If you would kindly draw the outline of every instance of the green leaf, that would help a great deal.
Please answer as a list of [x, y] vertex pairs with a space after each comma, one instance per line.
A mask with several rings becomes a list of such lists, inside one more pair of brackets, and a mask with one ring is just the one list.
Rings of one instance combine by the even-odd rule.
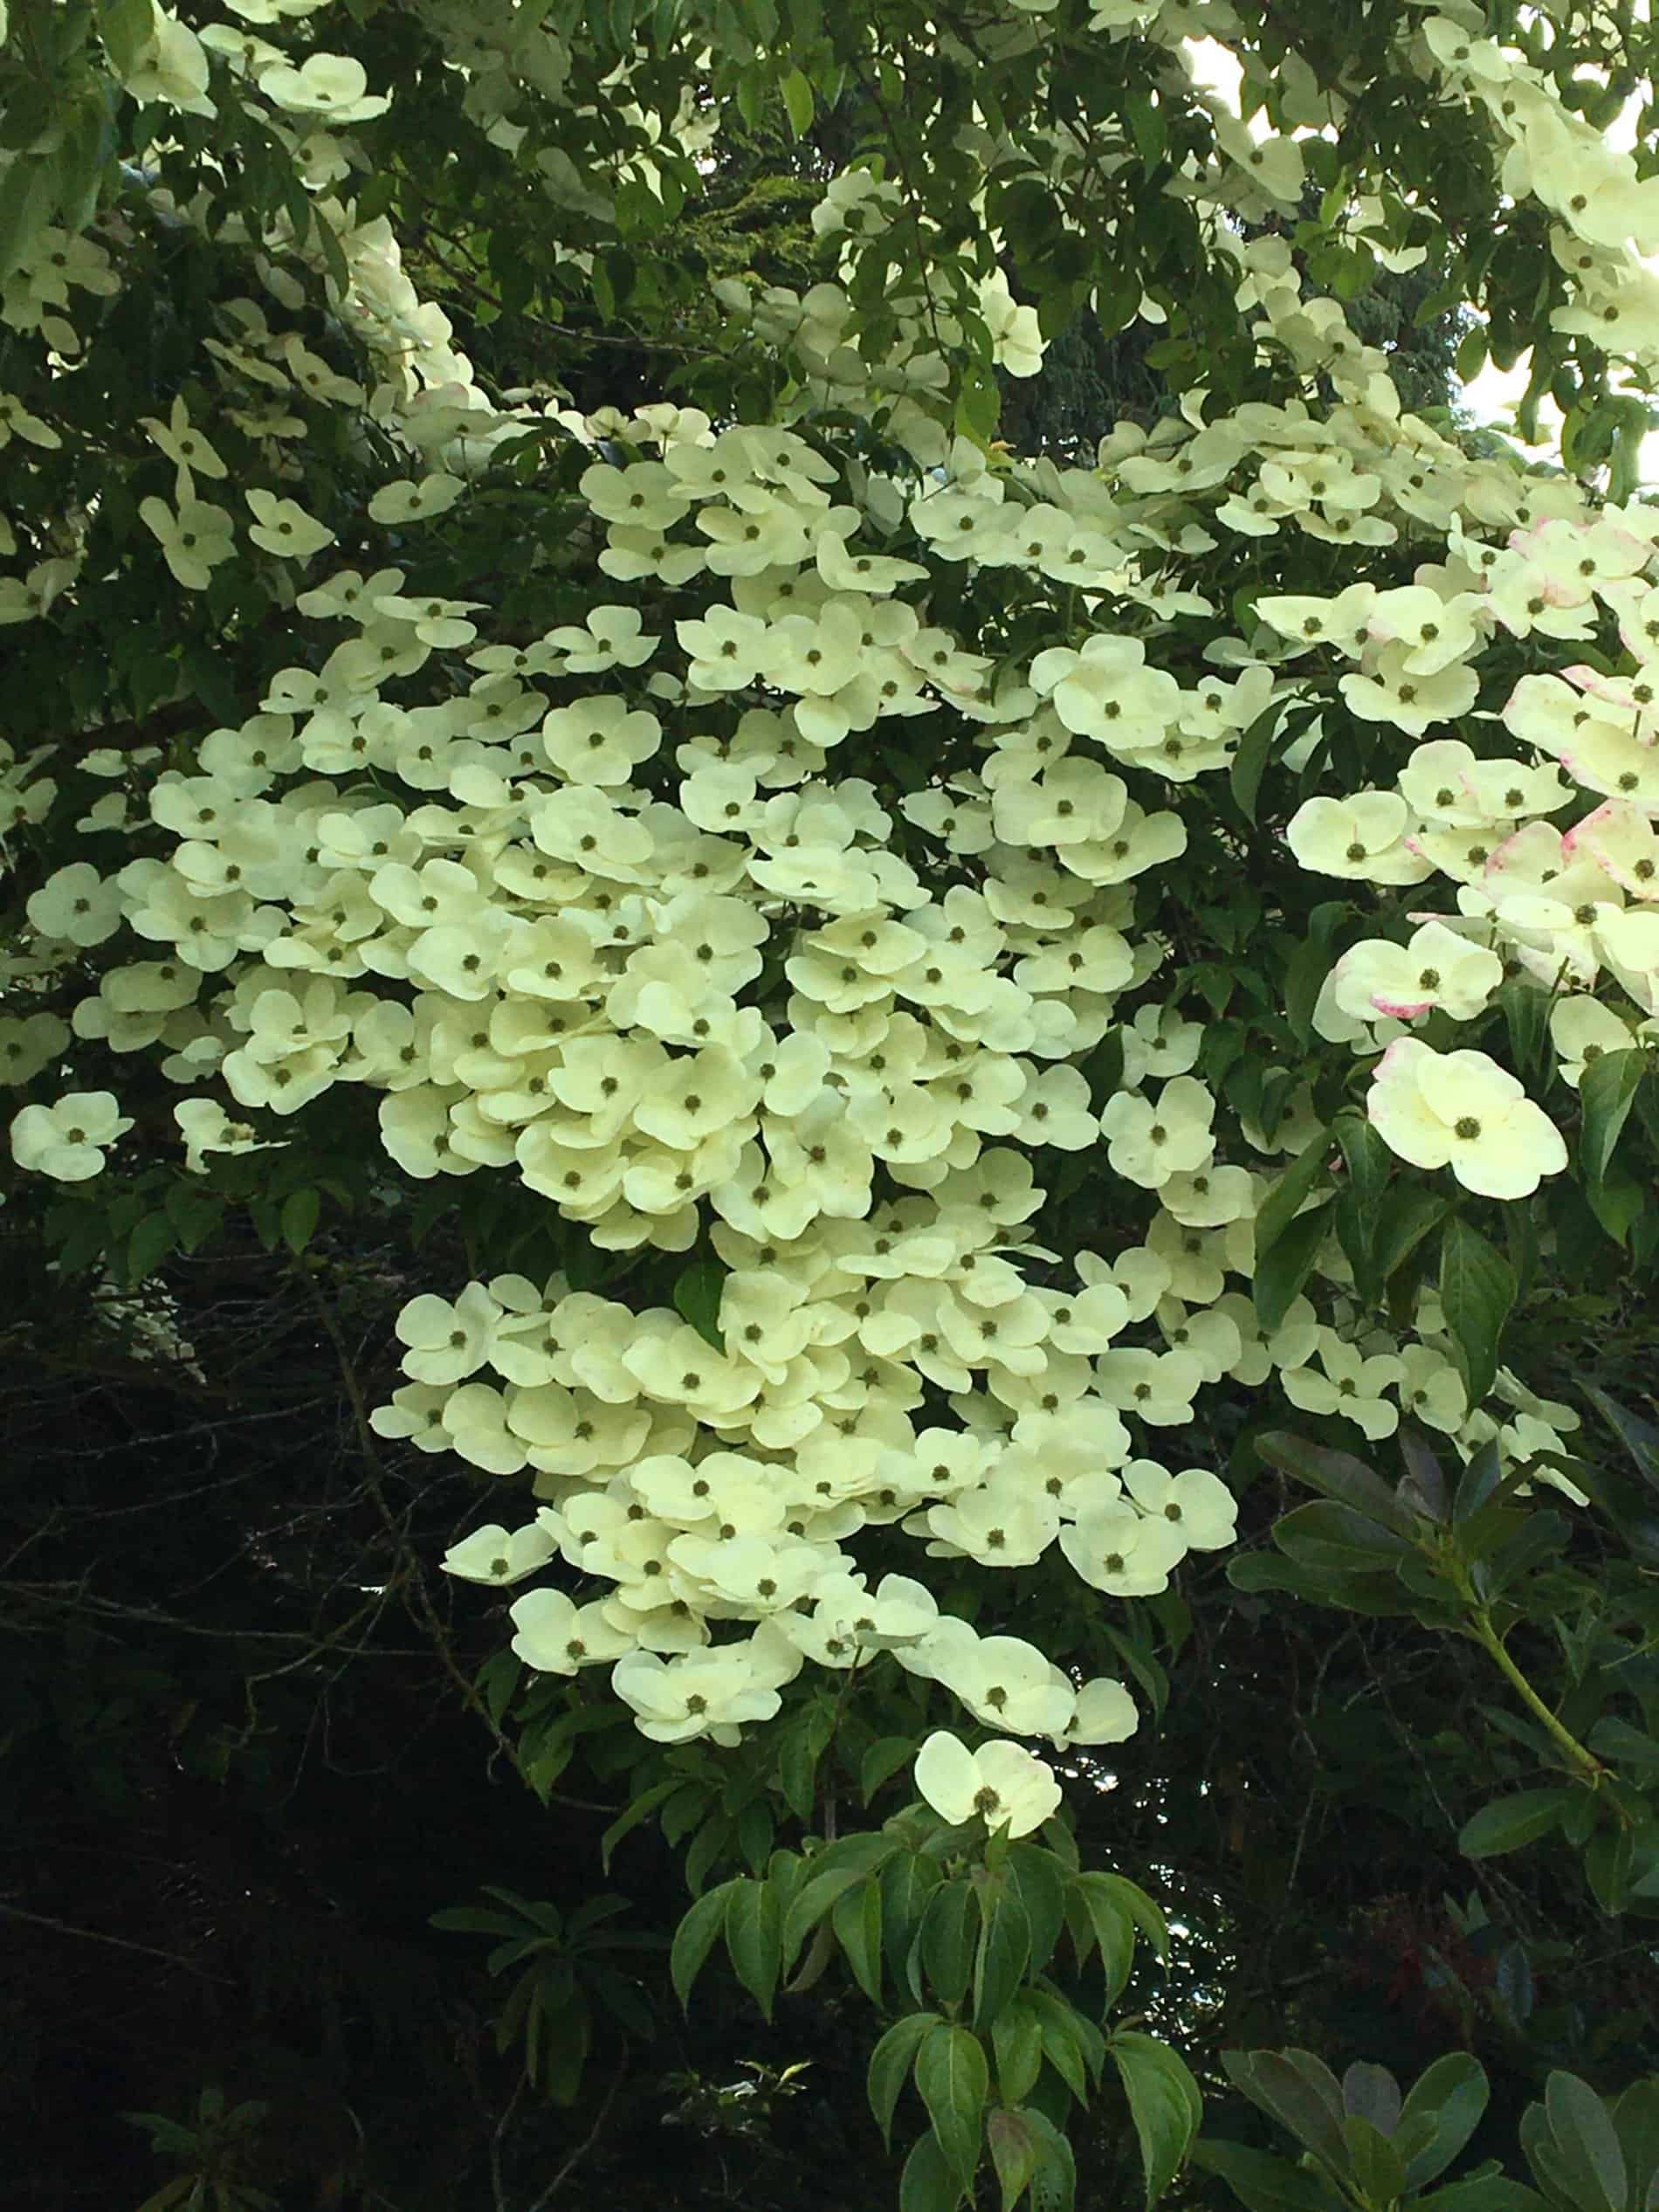
[[784, 1738], [779, 1754], [779, 1781], [786, 1802], [796, 1818], [804, 1823], [810, 1822], [816, 1797], [816, 1777], [819, 1754], [810, 1723], [816, 1716], [814, 1709], [810, 1707]]
[[1343, 2127], [1352, 2172], [1366, 2201], [1380, 2206], [1396, 2202], [1404, 2187], [1404, 2165], [1397, 2150], [1376, 2126], [1360, 2114], [1351, 2112], [1345, 2118]]
[[1408, 2188], [1420, 2189], [1442, 2172], [1462, 2151], [1484, 2114], [1489, 2097], [1488, 2079], [1480, 2063], [1467, 2052], [1451, 2052], [1430, 2064], [1408, 2093], [1394, 2133], [1403, 2148], [1408, 2139], [1414, 2147], [1406, 2150], [1406, 2179]]
[[860, 1768], [860, 1788], [866, 1807], [887, 1780], [913, 1759], [917, 1747], [913, 1738], [894, 1736], [880, 1739], [864, 1754]]
[[794, 134], [798, 140], [810, 129], [814, 119], [815, 105], [811, 85], [800, 69], [796, 68], [786, 72], [780, 80], [779, 87]]
[[1318, 1182], [1329, 1177], [1332, 1140], [1330, 1132], [1323, 1127], [1270, 1189], [1256, 1216], [1254, 1228], [1254, 1249], [1257, 1267], [1298, 1216]]
[[1245, 732], [1235, 751], [1229, 770], [1230, 791], [1245, 821], [1253, 827], [1256, 820], [1256, 807], [1262, 779], [1271, 755], [1274, 739], [1284, 705], [1278, 700], [1263, 711]]
[[974, 1890], [968, 1881], [958, 1879], [945, 1883], [930, 1898], [923, 1918], [917, 1947], [919, 1964], [933, 1992], [947, 2004], [960, 2003], [970, 1987], [976, 1953]]
[[882, 2002], [882, 1929], [881, 1890], [878, 1879], [871, 1876], [843, 1895], [831, 1912], [831, 1928], [861, 1988], [878, 2007]]
[[1582, 1388], [1621, 1440], [1642, 1476], [1655, 1488], [1659, 1490], [1659, 1430], [1621, 1405], [1599, 1385], [1587, 1381]]
[[1466, 384], [1474, 382], [1488, 358], [1488, 341], [1486, 326], [1477, 323], [1464, 336], [1458, 345], [1454, 360], [1455, 371], [1460, 382]]
[[973, 2021], [981, 2030], [993, 2024], [1022, 1982], [1032, 1957], [1031, 1921], [1020, 1892], [1004, 1884], [995, 1886], [988, 1885], [978, 1892], [981, 1926], [973, 1967]]
[[740, 1883], [735, 1878], [704, 1894], [694, 1902], [678, 1926], [671, 1948], [670, 1967], [671, 1983], [685, 2011], [688, 2009], [690, 1991], [723, 1926], [729, 1899]]
[[899, 1848], [897, 1838], [884, 1833], [862, 1833], [840, 1839], [808, 1862], [811, 1870], [791, 1902], [783, 1931], [782, 1968], [789, 1972], [807, 1936], [847, 1890], [884, 1864]]
[[1542, 1069], [1552, 998], [1551, 993], [1530, 979], [1516, 979], [1501, 987], [1496, 1001], [1504, 1014], [1512, 1061], [1517, 1072], [1525, 1078]]
[[1635, 1225], [1642, 1219], [1648, 1204], [1648, 1194], [1642, 1184], [1627, 1174], [1616, 1170], [1594, 1187], [1587, 1187], [1586, 1200], [1597, 1223], [1614, 1244], [1625, 1247]]
[[1265, 1258], [1257, 1261], [1251, 1288], [1256, 1313], [1263, 1329], [1270, 1333], [1280, 1327], [1304, 1285], [1333, 1223], [1334, 1202], [1327, 1202], [1307, 1213], [1299, 1215], [1276, 1241]]
[[781, 1965], [782, 1916], [777, 1895], [764, 1879], [740, 1880], [730, 1888], [725, 1921], [726, 1946], [738, 1978], [755, 1998], [764, 2016], [769, 2020]]
[[1020, 1995], [1000, 2014], [991, 2028], [997, 2086], [1006, 2105], [1019, 2105], [1036, 2084], [1040, 2071], [1043, 2054], [1043, 2038], [1040, 2022], [1024, 1994]]
[[1291, 2048], [1284, 2051], [1222, 2052], [1222, 2067], [1236, 2087], [1286, 2129], [1333, 2174], [1343, 2176], [1348, 2170], [1347, 2147], [1341, 2129], [1344, 2114], [1340, 2085], [1322, 2062], [1310, 2053]]
[[1477, 2175], [1451, 2184], [1415, 2202], [1411, 2212], [1555, 2212], [1547, 2201], [1526, 2186], [1502, 2174]]
[[699, 1261], [683, 1270], [673, 1285], [672, 1301], [680, 1316], [717, 1350], [725, 1350], [719, 1319], [726, 1271], [716, 1261]]
[[1312, 1012], [1332, 962], [1332, 945], [1340, 926], [1352, 911], [1346, 901], [1328, 901], [1315, 908], [1307, 919], [1307, 936], [1294, 950], [1287, 966], [1284, 987], [1284, 1016], [1298, 1043], [1305, 1047], [1311, 1043]]
[[1072, 2212], [1076, 2202], [1077, 2178], [1075, 2157], [1070, 2141], [1063, 2131], [1041, 2110], [1030, 2107], [1026, 2114], [1040, 2145], [1040, 2164], [1031, 2187], [1030, 2198], [1033, 2212]]
[[1393, 1156], [1366, 1116], [1356, 1111], [1344, 1111], [1331, 1124], [1331, 1132], [1341, 1147], [1346, 1180], [1336, 1211], [1334, 1223], [1362, 1299], [1373, 1302], [1380, 1296], [1384, 1278], [1376, 1257], [1378, 1235], [1382, 1224], [1386, 1192], [1393, 1168]]
[[1040, 2160], [1039, 2140], [1028, 2116], [1014, 2106], [994, 2109], [987, 2123], [987, 2140], [1001, 2192], [1002, 2212], [1010, 2212], [1036, 2174]]
[[523, 1672], [523, 1664], [510, 1649], [496, 1651], [478, 1672], [478, 1685], [484, 1696], [485, 1707], [492, 1721], [499, 1726], [516, 1692]]
[[193, 1253], [218, 1229], [224, 1216], [224, 1202], [214, 1194], [180, 1182], [169, 1189], [164, 1202], [166, 1212], [176, 1229], [180, 1244], [184, 1251]]
[[31, 154], [17, 154], [0, 177], [0, 284], [4, 284], [26, 260], [36, 237], [51, 219], [56, 201], [59, 156], [52, 151]]
[[1380, 1202], [1394, 1169], [1394, 1156], [1380, 1134], [1364, 1113], [1357, 1110], [1346, 1110], [1336, 1116], [1329, 1128], [1341, 1149], [1349, 1183], [1367, 1211]]
[[155, 19], [153, 0], [97, 0], [98, 31], [115, 75], [123, 79], [133, 73], [145, 47], [154, 34]]
[[1160, 1963], [1167, 1966], [1170, 1956], [1170, 1940], [1168, 1926], [1163, 1912], [1146, 1892], [1126, 1878], [1113, 1874], [1089, 1872], [1076, 1878], [1088, 1888], [1098, 1887], [1126, 1912], [1134, 1926], [1146, 1936]]
[[1109, 2014], [1126, 1984], [1132, 1964], [1134, 1947], [1134, 1924], [1126, 1907], [1102, 1886], [1110, 1878], [1092, 1873], [1075, 1878], [1070, 1891], [1070, 1901], [1081, 1907], [1081, 1926], [1072, 1921], [1082, 1964], [1086, 1962], [1089, 1949], [1098, 1944], [1107, 1983], [1104, 2011]]
[[1470, 1817], [1459, 1834], [1459, 1847], [1466, 1857], [1480, 1858], [1499, 1856], [1524, 1847], [1557, 1827], [1573, 1796], [1566, 1789], [1541, 1789], [1520, 1792], [1489, 1803]]
[[1445, 1217], [1449, 1209], [1446, 1201], [1426, 1192], [1395, 1189], [1375, 1235], [1373, 1258], [1378, 1280], [1387, 1286], [1419, 1245]]
[[755, 1876], [762, 1874], [771, 1854], [775, 1836], [775, 1823], [772, 1806], [768, 1799], [760, 1796], [744, 1807], [736, 1822], [736, 1837], [739, 1851]]
[[1222, 2179], [1248, 2212], [1331, 2212], [1332, 2200], [1325, 2188], [1313, 2175], [1280, 2158], [1227, 2141], [1205, 2137], [1194, 2145], [1191, 2155], [1194, 2165]]
[[1048, 1966], [1065, 1923], [1065, 1900], [1069, 1871], [1053, 1853], [1027, 1841], [1012, 1845], [1007, 1859], [1008, 1876], [1027, 1912], [1030, 1925], [1030, 1956], [1033, 1971], [1041, 1972]]
[[1038, 2023], [1043, 2056], [1081, 2106], [1088, 2104], [1090, 2085], [1082, 2035], [1084, 2029], [1098, 2036], [1098, 2031], [1062, 1997], [1050, 1989], [1032, 1989], [1027, 2000]]
[[1122, 96], [1121, 110], [1129, 123], [1138, 153], [1144, 169], [1150, 172], [1162, 162], [1167, 147], [1167, 126], [1162, 113], [1146, 94], [1131, 93]]
[[929, 2113], [933, 2128], [950, 2168], [965, 2190], [970, 2188], [980, 2160], [983, 2112], [988, 2088], [988, 2066], [981, 2041], [966, 2027], [941, 2023], [930, 2029], [917, 2051], [914, 2068], [916, 2085]]
[[1107, 2047], [1122, 2081], [1139, 2142], [1148, 2208], [1155, 2205], [1174, 2180], [1195, 2137], [1201, 2113], [1201, 2100], [1196, 2082], [1181, 2057], [1167, 2046], [1139, 2032], [1121, 2032], [1112, 2036]]
[[1558, 2070], [1548, 2076], [1544, 2109], [1559, 2160], [1559, 2170], [1580, 2212], [1624, 2212], [1628, 2179], [1617, 2132], [1606, 2105], [1587, 2084], [1570, 2073]]
[[1587, 1740], [1588, 1747], [1599, 1755], [1621, 1765], [1642, 1770], [1645, 1776], [1659, 1765], [1659, 1741], [1618, 1717], [1608, 1714], [1597, 1722]]
[[1595, 1194], [1604, 1185], [1615, 1146], [1628, 1119], [1645, 1072], [1645, 1055], [1635, 1049], [1605, 1053], [1585, 1067], [1580, 1085], [1582, 1115], [1578, 1151], [1587, 1193], [1594, 1203]]
[[1229, 1563], [1227, 1577], [1235, 1588], [1251, 1594], [1281, 1590], [1311, 1603], [1338, 1607], [1379, 1618], [1411, 1613], [1415, 1609], [1394, 1573], [1346, 1573], [1327, 1568], [1315, 1568], [1277, 1560], [1260, 1552], [1236, 1556]]
[[953, 2212], [960, 2202], [965, 2191], [953, 2174], [947, 2155], [931, 2128], [917, 2140], [906, 2160], [900, 2180], [899, 2212]]
[[304, 1251], [315, 1230], [320, 1213], [320, 1193], [313, 1188], [293, 1192], [283, 1202], [279, 1218], [283, 1240], [296, 1255]]
[[1360, 1515], [1408, 1539], [1415, 1532], [1414, 1518], [1398, 1501], [1391, 1487], [1364, 1464], [1345, 1453], [1313, 1444], [1284, 1431], [1268, 1431], [1254, 1437], [1255, 1449], [1261, 1457]]
[[509, 1936], [522, 1928], [522, 1921], [506, 1913], [482, 1907], [459, 1906], [444, 1909], [429, 1916], [428, 1925], [441, 1932], [463, 1933], [496, 1937]]
[[1602, 1912], [1611, 1918], [1623, 1912], [1628, 1901], [1635, 1850], [1633, 1837], [1629, 1828], [1621, 1825], [1600, 1829], [1592, 1838], [1583, 1852], [1583, 1866], [1589, 1887]]
[[729, 1851], [736, 1837], [736, 1822], [717, 1810], [710, 1814], [701, 1824], [686, 1850], [684, 1862], [684, 1871], [687, 1885], [694, 1892], [699, 1891], [709, 1873]]
[[1651, 2075], [1626, 2090], [1613, 2105], [1613, 2117], [1629, 2178], [1629, 2202], [1635, 2212], [1647, 2212], [1653, 2197], [1656, 2180], [1659, 2180], [1659, 2078]]
[[1495, 1376], [1502, 1331], [1517, 1294], [1513, 1270], [1491, 1244], [1459, 1217], [1447, 1222], [1442, 1240], [1439, 1283], [1441, 1302], [1471, 1411], [1478, 1407], [1490, 1390]]
[[929, 1898], [945, 1878], [936, 1857], [904, 1850], [894, 1857], [882, 1870], [884, 1941], [889, 1969], [902, 1985]]
[[883, 2035], [871, 2054], [867, 2071], [867, 2096], [885, 2140], [891, 2146], [891, 2124], [898, 2101], [923, 2039], [940, 2021], [938, 2013], [923, 2011], [903, 2017]]
[[176, 1246], [177, 1237], [174, 1223], [164, 1211], [146, 1216], [133, 1231], [127, 1251], [127, 1282], [134, 1285], [146, 1279]]

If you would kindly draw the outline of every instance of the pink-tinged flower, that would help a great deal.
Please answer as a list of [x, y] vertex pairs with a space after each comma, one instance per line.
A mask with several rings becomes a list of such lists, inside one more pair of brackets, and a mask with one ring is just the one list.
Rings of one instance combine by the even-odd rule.
[[1659, 898], [1659, 837], [1646, 813], [1623, 800], [1610, 799], [1575, 825], [1562, 839], [1563, 852], [1587, 856], [1627, 892], [1640, 901]]

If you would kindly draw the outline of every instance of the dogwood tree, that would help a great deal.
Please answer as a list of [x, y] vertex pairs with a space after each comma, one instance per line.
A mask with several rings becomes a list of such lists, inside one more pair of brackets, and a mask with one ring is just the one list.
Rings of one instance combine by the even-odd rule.
[[[0, 1023], [18, 1220], [63, 1269], [136, 1286], [245, 1213], [328, 1308], [315, 1254], [364, 1216], [451, 1230], [471, 1260], [389, 1310], [406, 1381], [360, 1416], [362, 1445], [459, 1457], [494, 1485], [448, 1571], [511, 1597], [485, 1693], [545, 1789], [598, 1709], [630, 1712], [630, 1813], [684, 1841], [693, 1899], [673, 1960], [682, 1997], [718, 1940], [762, 2007], [840, 1960], [888, 2015], [870, 2085], [884, 2126], [912, 2078], [922, 2100], [903, 2202], [1068, 2197], [1065, 2112], [1113, 2062], [1159, 2196], [1193, 2148], [1199, 2098], [1178, 2050], [1117, 2014], [1137, 1944], [1168, 1940], [1153, 1903], [1108, 1867], [1079, 1866], [1063, 1804], [1142, 1721], [1152, 1646], [1183, 1639], [1182, 1560], [1232, 1542], [1237, 1482], [1268, 1461], [1322, 1488], [1238, 1574], [1252, 1590], [1408, 1615], [1479, 1648], [1555, 1768], [1512, 1833], [1565, 1832], [1610, 1913], [1659, 1893], [1643, 1678], [1607, 1678], [1562, 1718], [1511, 1655], [1548, 1494], [1591, 1508], [1580, 1406], [1543, 1395], [1525, 1356], [1559, 1297], [1612, 1268], [1649, 1280], [1659, 999], [1659, 523], [1635, 473], [1659, 341], [1659, 177], [1607, 126], [1650, 92], [1651, 32], [1628, 10], [1014, 0], [451, 4], [451, 0], [11, 0], [0, 52], [0, 350], [10, 1007]], [[699, 279], [675, 231], [725, 121], [779, 100], [798, 134], [853, 86], [868, 130], [813, 212], [825, 274], [805, 292]], [[1433, 248], [1479, 320], [1462, 364], [1528, 365], [1522, 420], [1561, 409], [1559, 456], [1533, 467], [1410, 413], [1344, 308]], [[1092, 466], [1023, 458], [997, 441], [999, 393], [1085, 302], [1107, 328], [1149, 323], [1172, 403], [1155, 426], [1106, 425]], [[1392, 2204], [1441, 2172], [1356, 2108], [1302, 2197], [1201, 2149], [1246, 2202]], [[582, 405], [558, 379], [564, 340], [590, 391], [611, 338], [678, 358], [660, 394]], [[506, 386], [471, 360], [418, 272], [465, 292], [505, 358], [521, 325], [538, 381]], [[1194, 59], [1204, 37], [1238, 65], [1236, 103]], [[1643, 1641], [1649, 1600], [1632, 1582], [1609, 1629]]]

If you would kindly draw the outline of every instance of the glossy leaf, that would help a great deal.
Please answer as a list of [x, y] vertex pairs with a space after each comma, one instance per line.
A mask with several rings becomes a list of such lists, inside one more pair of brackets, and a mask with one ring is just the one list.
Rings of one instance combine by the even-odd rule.
[[1334, 1202], [1329, 1201], [1296, 1216], [1257, 1261], [1251, 1285], [1251, 1295], [1260, 1327], [1270, 1333], [1278, 1328], [1306, 1284], [1333, 1223]]
[[1564, 1789], [1539, 1789], [1522, 1792], [1490, 1802], [1470, 1817], [1460, 1832], [1458, 1842], [1464, 1857], [1474, 1858], [1497, 1857], [1522, 1848], [1556, 1828], [1572, 1801], [1572, 1793]]
[[1034, 2177], [1040, 2160], [1039, 2139], [1028, 2117], [1019, 2110], [1004, 2105], [991, 2112], [987, 2123], [986, 2136], [1001, 2195], [1001, 2212], [1010, 2212]]
[[1139, 2142], [1148, 2209], [1155, 2205], [1167, 2190], [1185, 2160], [1200, 2124], [1202, 2099], [1189, 2069], [1173, 2050], [1151, 2036], [1137, 2032], [1119, 2032], [1110, 2040], [1108, 2050], [1122, 2082]]
[[763, 1879], [740, 1880], [731, 1886], [725, 1924], [727, 1948], [740, 1981], [754, 1996], [768, 2020], [781, 1967], [782, 1916], [776, 1894]]
[[859, 1986], [877, 2006], [882, 2002], [882, 1927], [881, 1892], [878, 1879], [871, 1877], [843, 1894], [832, 1910], [830, 1926]]
[[977, 2036], [966, 2028], [941, 2023], [930, 2029], [919, 2047], [914, 2064], [915, 2084], [929, 2112], [932, 2126], [951, 2171], [965, 2189], [969, 2186], [980, 2161], [984, 2108], [988, 2091], [988, 2068], [984, 2049]]
[[1438, 1287], [1442, 1308], [1470, 1408], [1478, 1407], [1492, 1387], [1503, 1330], [1516, 1296], [1516, 1278], [1507, 1261], [1462, 1218], [1449, 1221], [1442, 1234]]
[[1646, 1057], [1638, 1050], [1607, 1051], [1585, 1066], [1579, 1086], [1582, 1115], [1579, 1142], [1579, 1161], [1587, 1184], [1592, 1191], [1604, 1182], [1620, 1136], [1627, 1121], [1646, 1069]]
[[1222, 2179], [1247, 2212], [1332, 2212], [1332, 2198], [1317, 2177], [1278, 2156], [1217, 2139], [1203, 2138], [1194, 2144], [1191, 2154], [1194, 2165]]
[[1268, 1431], [1254, 1438], [1259, 1457], [1357, 1513], [1405, 1538], [1412, 1537], [1415, 1526], [1412, 1515], [1401, 1506], [1391, 1487], [1371, 1468], [1348, 1454], [1325, 1447], [1284, 1431]]
[[1545, 2112], [1567, 2186], [1581, 2212], [1624, 2212], [1628, 2184], [1624, 2158], [1613, 2118], [1599, 2096], [1584, 2081], [1563, 2070], [1550, 2074], [1545, 2088]]
[[912, 2146], [901, 2175], [898, 2201], [899, 2212], [953, 2212], [964, 2195], [963, 2187], [951, 2169], [949, 2160], [931, 2127]]
[[738, 1879], [726, 1883], [698, 1898], [681, 1921], [671, 1947], [670, 1966], [671, 1981], [683, 2009], [688, 2009], [690, 1991], [722, 1930], [729, 1898], [740, 1885]]
[[1452, 2052], [1436, 2060], [1423, 2071], [1407, 2094], [1394, 2134], [1406, 2156], [1406, 2177], [1408, 2187], [1420, 2189], [1440, 2175], [1465, 2147], [1485, 2112], [1490, 2093], [1486, 2073], [1477, 2060], [1466, 2052]]
[[978, 1929], [974, 1891], [967, 1880], [950, 1881], [933, 1892], [925, 1911], [916, 1947], [919, 1967], [933, 1994], [947, 2003], [960, 2003], [968, 1991], [973, 1976], [977, 1947]]
[[871, 2110], [886, 2141], [891, 2142], [892, 2121], [898, 2098], [910, 2076], [917, 2051], [925, 2037], [940, 2022], [939, 2014], [924, 2010], [900, 2019], [877, 2043], [868, 2064], [866, 2086]]
[[1043, 2039], [1040, 2023], [1027, 1998], [1022, 1994], [1003, 2009], [995, 2020], [991, 2031], [997, 2089], [1006, 2105], [1021, 2104], [1038, 2079], [1043, 2057]]

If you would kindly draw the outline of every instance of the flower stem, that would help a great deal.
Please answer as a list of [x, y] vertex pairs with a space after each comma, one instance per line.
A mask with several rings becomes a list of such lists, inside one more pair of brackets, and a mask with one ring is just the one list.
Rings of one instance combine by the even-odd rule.
[[1471, 1611], [1470, 1634], [1489, 1654], [1520, 1699], [1560, 1748], [1580, 1777], [1594, 1788], [1607, 1772], [1601, 1762], [1573, 1736], [1538, 1692], [1507, 1650], [1485, 1607], [1475, 1606]]

